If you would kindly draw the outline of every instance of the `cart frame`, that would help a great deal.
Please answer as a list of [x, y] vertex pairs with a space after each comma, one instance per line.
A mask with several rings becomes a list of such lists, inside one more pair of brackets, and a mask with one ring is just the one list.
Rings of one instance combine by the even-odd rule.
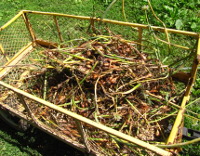
[[[14, 22], [19, 18], [23, 18], [31, 39], [29, 43], [18, 51], [12, 58], [7, 60], [7, 61], [3, 67], [0, 67], [0, 85], [12, 91], [17, 95], [21, 102], [24, 106], [29, 115], [27, 116], [17, 110], [15, 110], [9, 106], [5, 104], [0, 102], [1, 109], [7, 110], [13, 113], [18, 117], [23, 119], [42, 130], [49, 134], [81, 151], [86, 152], [91, 152], [87, 144], [87, 138], [85, 134], [84, 129], [81, 128], [83, 123], [85, 123], [112, 135], [137, 145], [154, 152], [160, 155], [173, 155], [169, 150], [165, 150], [145, 142], [125, 134], [101, 124], [93, 121], [77, 114], [57, 106], [40, 98], [34, 96], [24, 91], [10, 85], [2, 81], [2, 80], [14, 67], [17, 63], [21, 61], [24, 57], [30, 53], [31, 49], [37, 44], [38, 40], [32, 28], [29, 20], [27, 14], [35, 14], [53, 16], [55, 21], [55, 25], [57, 25], [57, 29], [60, 40], [62, 41], [62, 36], [59, 31], [59, 26], [56, 21], [56, 17], [60, 16], [62, 17], [79, 19], [80, 20], [86, 20], [90, 21], [92, 25], [99, 22], [108, 23], [125, 26], [129, 26], [137, 29], [138, 33], [138, 41], [142, 46], [143, 30], [145, 29], [149, 29], [149, 27], [155, 31], [166, 33], [172, 33], [190, 36], [198, 41], [196, 51], [196, 55], [194, 59], [190, 76], [182, 102], [177, 116], [170, 134], [166, 144], [174, 144], [175, 139], [178, 134], [183, 123], [183, 116], [185, 109], [186, 104], [190, 98], [190, 94], [192, 87], [194, 83], [197, 72], [197, 68], [200, 62], [200, 34], [193, 32], [183, 31], [154, 26], [150, 26], [142, 24], [133, 23], [117, 21], [113, 20], [103, 19], [92, 17], [70, 15], [57, 13], [45, 12], [22, 10], [13, 18], [0, 28], [0, 33], [7, 28]], [[76, 121], [79, 128], [79, 132], [83, 139], [84, 144], [81, 145], [66, 137], [58, 133], [53, 132], [50, 128], [37, 121], [36, 117], [30, 111], [26, 102], [25, 98], [27, 98], [49, 107], [55, 110], [67, 115], [71, 117]], [[0, 43], [0, 52], [4, 53], [3, 47]], [[179, 48], [184, 48], [183, 46]]]

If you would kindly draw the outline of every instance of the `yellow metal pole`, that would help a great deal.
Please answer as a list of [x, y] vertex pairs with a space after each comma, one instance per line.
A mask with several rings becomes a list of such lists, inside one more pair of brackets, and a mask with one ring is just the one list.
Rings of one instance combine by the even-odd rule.
[[190, 95], [191, 90], [194, 83], [198, 68], [198, 66], [200, 62], [200, 37], [198, 40], [197, 51], [196, 56], [194, 60], [191, 72], [191, 76], [188, 83], [185, 93], [185, 94], [182, 101], [180, 110], [179, 111], [174, 124], [172, 128], [171, 132], [167, 141], [167, 144], [172, 144], [174, 143], [177, 136], [179, 132], [181, 132], [180, 128], [183, 121], [185, 108], [187, 102], [189, 101]]
[[0, 31], [2, 31], [3, 30], [16, 20], [23, 14], [23, 11], [20, 11], [17, 15], [10, 20], [4, 25], [1, 27], [0, 26]]
[[114, 129], [108, 127], [104, 125], [93, 121], [89, 119], [75, 113], [63, 108], [53, 104], [35, 96], [23, 91], [23, 90], [18, 89], [7, 84], [2, 81], [0, 81], [0, 85], [1, 85], [11, 90], [28, 98], [55, 110], [65, 114], [73, 118], [85, 123], [101, 130], [115, 136], [130, 142], [139, 146], [163, 156], [171, 156], [172, 154], [172, 153], [147, 143], [143, 141], [125, 134]]
[[[79, 150], [83, 152], [86, 152], [85, 146], [80, 143], [78, 143], [69, 137], [65, 136], [61, 133], [57, 131], [56, 133], [55, 130], [56, 129], [53, 129], [47, 126], [41, 122], [39, 123], [40, 125], [35, 124], [33, 122], [31, 118], [26, 115], [28, 114], [22, 114], [24, 113], [17, 111], [19, 110], [14, 109], [8, 105], [6, 104], [2, 104], [4, 103], [0, 102], [0, 108], [3, 108], [8, 111], [14, 114], [15, 116], [20, 118], [26, 121], [28, 121], [28, 123], [30, 123], [39, 129], [54, 137], [59, 140]], [[42, 125], [41, 127], [41, 123]]]
[[57, 19], [56, 16], [53, 16], [53, 17], [56, 27], [58, 33], [58, 37], [59, 37], [61, 44], [63, 41], [63, 39], [62, 34], [60, 30], [59, 24]]
[[23, 17], [27, 28], [29, 32], [33, 42], [35, 42], [36, 38], [36, 37], [31, 25], [27, 16], [26, 13], [23, 13]]
[[8, 61], [9, 61], [9, 57], [7, 56], [3, 47], [1, 43], [0, 44], [0, 50], [6, 59]]
[[177, 136], [178, 132], [179, 132], [181, 131], [180, 126], [181, 128], [181, 124], [183, 120], [183, 116], [185, 111], [185, 106], [189, 98], [188, 96], [184, 96], [181, 104], [181, 107], [175, 120], [175, 122], [170, 133], [169, 137], [167, 141], [167, 144], [173, 144]]
[[199, 36], [197, 48], [197, 52], [193, 62], [191, 73], [191, 77], [188, 85], [190, 86], [188, 87], [185, 94], [188, 95], [190, 94], [192, 87], [193, 83], [194, 84], [196, 76], [198, 70], [198, 66], [200, 63], [200, 36]]
[[143, 29], [142, 28], [138, 28], [138, 41], [139, 45], [138, 46], [138, 50], [140, 50], [141, 52], [142, 48], [142, 37]]
[[0, 81], [13, 67], [14, 69], [14, 65], [15, 65], [22, 59], [32, 50], [33, 46], [32, 47], [32, 42], [29, 43], [24, 47], [20, 50], [19, 51], [16, 55], [9, 60], [3, 67], [4, 68], [0, 68]]
[[[140, 28], [149, 29], [149, 26], [147, 25], [135, 23], [125, 22], [113, 20], [108, 19], [104, 19], [93, 17], [92, 19], [95, 21], [100, 21], [102, 22], [115, 24], [134, 27]], [[24, 13], [30, 13], [37, 14], [48, 15], [61, 16], [71, 18], [73, 18], [85, 20], [91, 20], [91, 17], [85, 16], [80, 16], [72, 15], [57, 13], [47, 12], [33, 11], [27, 10], [23, 10]], [[192, 36], [198, 38], [199, 36], [199, 34], [194, 32], [184, 31], [173, 29], [166, 28], [155, 26], [151, 26], [152, 29], [156, 31], [160, 31], [163, 32], [167, 31], [169, 33], [175, 33], [185, 35]]]

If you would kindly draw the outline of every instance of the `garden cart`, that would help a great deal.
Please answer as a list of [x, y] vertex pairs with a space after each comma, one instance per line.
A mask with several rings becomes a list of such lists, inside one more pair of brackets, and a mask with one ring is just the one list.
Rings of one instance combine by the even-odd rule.
[[[194, 119], [196, 114], [187, 107], [192, 104], [189, 100], [192, 87], [194, 84], [200, 58], [200, 37], [198, 33], [165, 28], [161, 27], [91, 17], [70, 15], [57, 13], [23, 10], [0, 28], [0, 110], [1, 117], [16, 128], [27, 128], [27, 124], [31, 124], [67, 144], [81, 151], [95, 155], [120, 155], [143, 154], [172, 155], [180, 151], [180, 146], [178, 146], [182, 139], [182, 132], [185, 112], [190, 112]], [[165, 130], [170, 124], [173, 125], [169, 134]], [[20, 120], [12, 120], [13, 117]]]

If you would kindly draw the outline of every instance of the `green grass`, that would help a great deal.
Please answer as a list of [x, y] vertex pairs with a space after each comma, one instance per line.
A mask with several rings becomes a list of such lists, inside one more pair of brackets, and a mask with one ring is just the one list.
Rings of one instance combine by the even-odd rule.
[[[20, 0], [0, 0], [0, 26], [13, 17], [18, 12], [23, 9], [28, 10], [32, 10], [54, 12], [64, 13], [77, 15], [81, 15], [102, 17], [103, 15], [107, 18], [112, 19], [125, 21], [121, 10], [122, 2], [121, 0], [117, 0], [116, 2], [106, 14], [104, 14], [106, 9], [113, 0], [47, 0], [28, 0], [24, 1]], [[157, 0], [152, 0], [152, 5], [156, 14], [166, 25], [166, 27], [189, 31], [200, 32], [200, 0], [165, 0], [161, 1]], [[35, 143], [31, 133], [19, 133], [11, 130], [0, 122], [1, 123], [0, 134], [0, 156], [3, 155], [7, 156], [10, 155], [45, 155], [45, 151], [51, 150], [47, 148], [43, 148], [44, 150], [43, 152], [38, 148], [34, 146]], [[145, 24], [156, 25], [163, 26], [162, 23], [155, 19], [155, 18], [152, 14], [151, 10], [146, 7], [146, 11], [144, 6], [148, 5], [147, 0], [135, 1], [137, 0], [125, 0], [125, 10], [126, 16], [128, 21], [133, 22]], [[200, 145], [196, 144], [195, 146], [191, 145], [184, 148], [182, 155], [199, 155]], [[189, 128], [200, 130], [199, 121], [194, 120], [190, 118], [186, 117], [185, 120], [185, 126]], [[200, 96], [200, 73], [199, 73], [196, 83], [192, 92], [192, 101]], [[199, 102], [197, 102], [190, 106], [190, 109], [197, 113], [200, 113]], [[186, 38], [181, 41], [188, 45], [191, 43], [190, 38]], [[129, 34], [130, 32], [126, 30], [125, 36]], [[31, 144], [29, 139], [33, 139], [33, 144]], [[159, 42], [157, 46], [162, 47], [162, 46]], [[45, 134], [44, 140], [48, 138]], [[179, 43], [179, 40], [175, 39], [175, 41]], [[163, 53], [168, 54], [164, 51], [160, 51]], [[149, 21], [148, 23], [146, 17], [148, 17]], [[173, 54], [177, 56], [176, 52]], [[38, 136], [38, 134], [34, 136]]]
[[59, 141], [53, 138], [41, 131], [37, 129], [30, 129], [26, 132], [18, 132], [13, 129], [12, 129], [0, 120], [0, 156], [48, 156], [52, 155], [59, 156], [69, 156], [73, 155], [74, 156], [80, 156], [84, 154], [80, 152], [78, 150], [74, 149]]
[[[62, 0], [58, 1], [52, 0], [47, 1], [47, 0], [42, 1], [38, 0], [28, 0], [24, 1], [20, 0], [1, 0], [0, 5], [0, 25], [2, 25], [8, 20], [12, 17], [18, 12], [23, 9], [30, 10], [44, 11], [65, 13], [69, 14], [82, 15], [102, 17], [111, 0]], [[200, 32], [200, 9], [199, 11], [200, 5], [200, 0], [165, 0], [161, 1], [157, 0], [153, 0], [152, 5], [157, 16], [165, 23], [167, 27], [197, 32]], [[148, 5], [147, 0], [135, 1], [137, 0], [125, 0], [125, 10], [126, 16], [128, 21], [147, 24], [145, 15], [144, 6]], [[107, 13], [105, 16], [105, 18], [120, 20], [124, 20], [122, 12], [122, 0], [117, 0], [116, 2]], [[157, 21], [150, 10], [151, 9], [147, 9], [147, 13], [149, 17], [150, 23], [152, 25], [157, 25], [164, 26], [158, 21]]]
[[3, 126], [7, 128], [6, 130], [1, 128], [0, 131], [0, 156], [15, 156], [22, 155], [20, 156], [37, 155], [41, 155], [38, 151], [33, 149], [26, 145], [19, 142], [21, 141], [17, 140], [13, 137], [14, 133], [9, 130], [7, 130], [11, 128], [7, 126], [6, 127], [4, 123], [1, 123], [1, 126]]

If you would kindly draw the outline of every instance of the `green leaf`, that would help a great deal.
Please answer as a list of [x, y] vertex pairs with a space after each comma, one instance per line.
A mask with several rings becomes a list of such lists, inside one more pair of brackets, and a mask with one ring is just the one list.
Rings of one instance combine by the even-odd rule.
[[164, 7], [167, 11], [172, 12], [173, 12], [173, 7], [172, 7], [165, 5]]
[[198, 26], [197, 25], [196, 23], [192, 23], [191, 28], [194, 29]]
[[179, 20], [176, 20], [175, 25], [177, 30], [178, 29], [182, 29], [183, 27], [183, 23], [181, 19], [177, 19]]

